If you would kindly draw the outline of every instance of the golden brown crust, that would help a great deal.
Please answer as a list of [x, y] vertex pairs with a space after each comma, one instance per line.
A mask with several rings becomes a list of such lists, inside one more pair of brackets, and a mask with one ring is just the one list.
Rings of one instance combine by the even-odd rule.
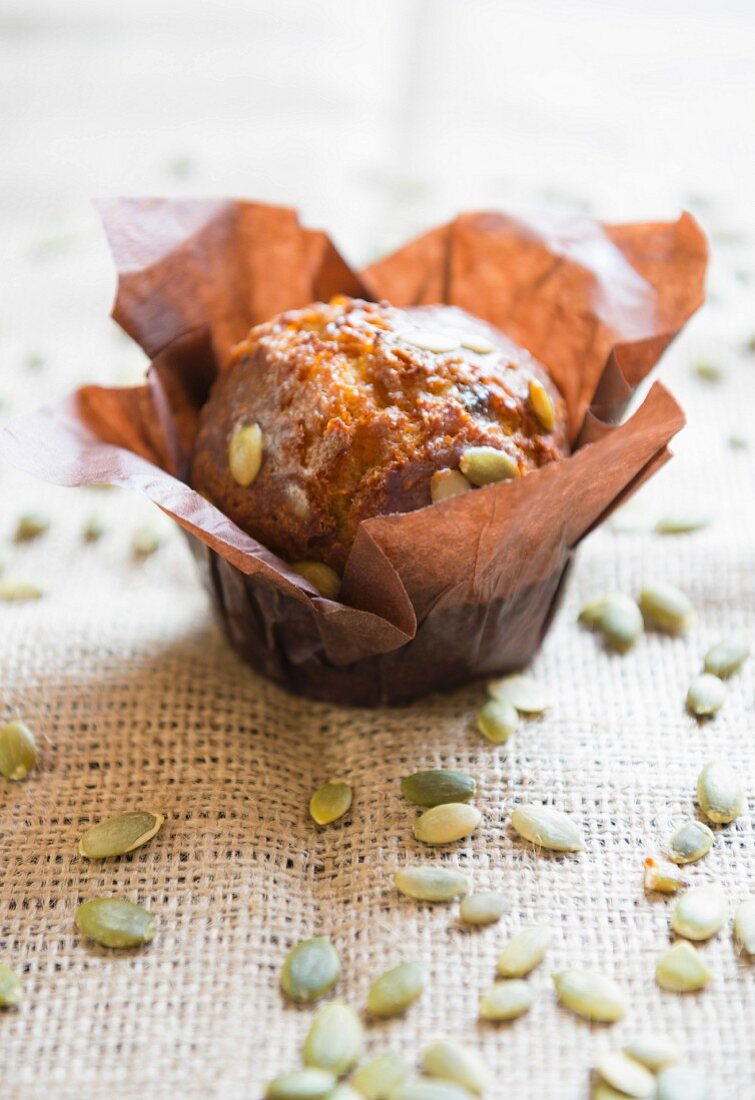
[[[190, 482], [249, 534], [288, 561], [314, 558], [342, 571], [360, 521], [374, 515], [410, 511], [430, 504], [430, 478], [437, 469], [456, 468], [465, 448], [489, 445], [514, 457], [521, 475], [567, 454], [564, 403], [544, 369], [528, 354], [491, 327], [455, 307], [435, 306], [405, 310], [347, 298], [288, 312], [255, 328], [235, 350], [229, 367], [218, 379], [202, 412]], [[265, 438], [262, 466], [254, 483], [244, 489], [231, 478], [228, 462], [229, 442], [236, 428], [257, 422]], [[533, 378], [542, 384], [555, 405], [555, 429], [545, 433], [530, 401], [529, 384]], [[436, 342], [450, 350], [432, 351], [418, 345]], [[493, 348], [483, 353], [458, 344], [459, 337], [469, 345]]]

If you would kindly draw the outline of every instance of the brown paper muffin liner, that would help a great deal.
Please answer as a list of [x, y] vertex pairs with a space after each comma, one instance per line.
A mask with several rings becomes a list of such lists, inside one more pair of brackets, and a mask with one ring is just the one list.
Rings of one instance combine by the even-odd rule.
[[[276, 681], [310, 697], [361, 705], [397, 704], [468, 680], [521, 667], [529, 661], [544, 635], [573, 551], [579, 541], [669, 458], [668, 441], [684, 424], [682, 411], [665, 388], [656, 382], [630, 420], [618, 423], [636, 388], [702, 300], [707, 248], [701, 229], [688, 213], [675, 222], [612, 226], [589, 220], [518, 219], [497, 213], [464, 213], [358, 273], [350, 268], [324, 233], [303, 228], [291, 209], [243, 201], [128, 199], [102, 203], [102, 214], [120, 278], [113, 316], [153, 360], [147, 383], [139, 388], [83, 387], [66, 399], [11, 424], [0, 435], [0, 451], [22, 469], [65, 486], [105, 481], [144, 493], [184, 527], [229, 640], [246, 661]], [[546, 365], [565, 398], [573, 454], [514, 481], [494, 485], [410, 513], [382, 516], [362, 522], [346, 566], [340, 602], [325, 599], [287, 564], [244, 532], [185, 483], [199, 414], [213, 380], [252, 324], [337, 293], [387, 300], [398, 306], [446, 302], [460, 307], [498, 327]]]

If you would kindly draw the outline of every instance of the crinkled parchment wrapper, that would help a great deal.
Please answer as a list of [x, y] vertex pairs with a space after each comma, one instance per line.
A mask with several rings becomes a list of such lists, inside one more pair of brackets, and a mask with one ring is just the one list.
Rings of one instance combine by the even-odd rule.
[[[359, 273], [352, 271], [324, 233], [303, 228], [292, 209], [244, 201], [130, 199], [106, 201], [100, 207], [120, 277], [113, 316], [153, 360], [147, 384], [137, 388], [83, 387], [71, 396], [5, 428], [0, 449], [11, 461], [44, 479], [69, 486], [104, 481], [141, 491], [184, 526], [230, 641], [248, 663], [293, 690], [318, 698], [363, 705], [396, 703], [528, 663], [543, 636], [573, 550], [580, 540], [668, 459], [667, 442], [684, 424], [682, 410], [658, 382], [629, 421], [617, 424], [633, 392], [701, 301], [707, 254], [705, 237], [687, 213], [676, 222], [609, 226], [587, 219], [518, 219], [498, 213], [467, 213], [427, 233]], [[346, 565], [341, 602], [329, 601], [185, 483], [200, 408], [231, 347], [255, 322], [340, 292], [405, 305], [451, 302], [500, 328], [547, 366], [566, 400], [573, 455], [514, 480], [412, 512], [363, 521]]]

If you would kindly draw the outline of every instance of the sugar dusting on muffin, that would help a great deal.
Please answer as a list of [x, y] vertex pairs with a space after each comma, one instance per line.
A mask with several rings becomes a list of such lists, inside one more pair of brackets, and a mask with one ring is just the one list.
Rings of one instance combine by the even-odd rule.
[[[471, 484], [486, 484], [498, 478], [488, 471], [507, 471], [500, 476], [521, 476], [567, 454], [564, 402], [542, 365], [487, 324], [452, 306], [432, 306], [403, 310], [387, 305], [340, 297], [281, 315], [254, 328], [235, 349], [229, 368], [218, 378], [202, 412], [191, 472], [191, 483], [243, 529], [288, 562], [319, 561], [341, 572], [361, 521], [380, 514], [410, 511], [454, 494], [437, 494], [438, 471], [472, 469]], [[238, 464], [238, 439], [258, 440], [263, 453], [252, 480], [243, 485], [233, 476], [231, 454]]]

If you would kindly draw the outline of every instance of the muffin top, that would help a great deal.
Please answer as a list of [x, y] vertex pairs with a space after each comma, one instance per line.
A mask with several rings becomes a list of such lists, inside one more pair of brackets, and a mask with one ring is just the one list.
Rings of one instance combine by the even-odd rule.
[[228, 368], [218, 377], [201, 414], [190, 475], [192, 485], [248, 533], [290, 563], [321, 561], [341, 573], [361, 520], [383, 514], [410, 511], [502, 478], [519, 477], [568, 453], [564, 402], [544, 368], [528, 353], [482, 321], [454, 307], [440, 305], [398, 310], [389, 304], [339, 297], [282, 314], [253, 328], [246, 339], [235, 348]]

